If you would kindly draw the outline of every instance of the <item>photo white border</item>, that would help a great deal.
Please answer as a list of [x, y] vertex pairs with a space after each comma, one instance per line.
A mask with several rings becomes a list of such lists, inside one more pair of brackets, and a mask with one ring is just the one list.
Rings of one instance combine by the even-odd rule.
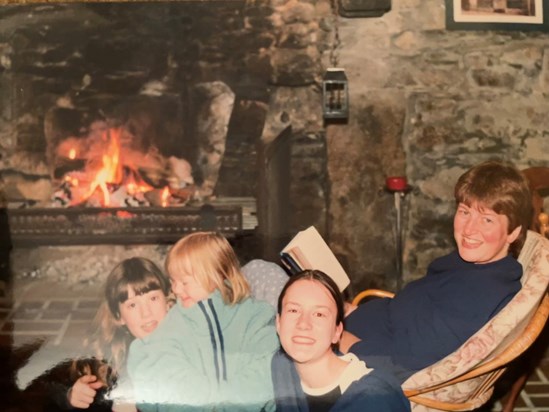
[[535, 4], [536, 14], [533, 16], [523, 16], [500, 14], [496, 13], [474, 14], [463, 13], [461, 4], [461, 0], [453, 0], [453, 11], [454, 21], [457, 23], [500, 23], [523, 24], [543, 24], [543, 0], [535, 0]]

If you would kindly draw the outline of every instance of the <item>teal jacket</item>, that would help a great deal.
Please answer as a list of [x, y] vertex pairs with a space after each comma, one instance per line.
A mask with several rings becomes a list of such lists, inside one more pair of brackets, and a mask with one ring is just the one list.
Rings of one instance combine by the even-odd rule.
[[208, 299], [200, 302], [190, 308], [183, 308], [179, 303], [173, 307], [159, 326], [152, 334], [142, 339], [136, 339], [130, 346], [127, 363], [128, 371], [134, 387], [136, 401], [141, 411], [176, 412], [196, 410], [237, 411], [264, 411], [274, 410], [274, 396], [269, 365], [273, 355], [279, 347], [279, 343], [274, 323], [274, 309], [266, 303], [249, 299], [231, 306], [224, 303], [219, 292], [215, 291]]

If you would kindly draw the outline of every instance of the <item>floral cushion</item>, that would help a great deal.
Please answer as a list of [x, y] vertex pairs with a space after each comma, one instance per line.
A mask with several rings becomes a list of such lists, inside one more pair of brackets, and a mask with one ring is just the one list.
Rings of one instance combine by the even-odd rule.
[[[530, 230], [527, 235], [527, 239], [518, 259], [524, 270], [521, 281], [523, 285], [521, 289], [505, 308], [504, 308], [481, 329], [464, 343], [458, 350], [436, 363], [416, 373], [404, 382], [403, 389], [419, 389], [442, 383], [467, 372], [480, 364], [490, 360], [503, 351], [516, 337], [520, 335], [539, 305], [547, 289], [549, 281], [549, 240]], [[453, 403], [472, 402], [473, 409], [485, 403], [491, 396], [493, 388], [483, 392], [479, 396], [474, 396], [475, 392], [482, 383], [491, 376], [492, 372], [488, 374], [452, 385], [421, 395], [438, 401]], [[412, 409], [416, 412], [433, 410], [426, 407], [412, 402]]]

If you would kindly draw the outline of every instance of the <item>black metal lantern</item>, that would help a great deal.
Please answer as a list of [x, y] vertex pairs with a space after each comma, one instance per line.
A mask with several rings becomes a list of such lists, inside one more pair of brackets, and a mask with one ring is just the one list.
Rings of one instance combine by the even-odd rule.
[[323, 117], [326, 119], [344, 119], [348, 118], [349, 110], [348, 81], [343, 68], [328, 68], [323, 78], [322, 86], [323, 108]]

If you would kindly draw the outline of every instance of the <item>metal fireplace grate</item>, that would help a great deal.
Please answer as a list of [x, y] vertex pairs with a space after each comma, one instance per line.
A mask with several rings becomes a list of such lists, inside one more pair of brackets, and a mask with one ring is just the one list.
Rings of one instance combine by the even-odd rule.
[[166, 208], [152, 207], [124, 208], [78, 208], [58, 209], [48, 208], [8, 209], [7, 214], [11, 242], [16, 246], [23, 246], [89, 244], [141, 244], [172, 243], [188, 233], [203, 230], [215, 230], [230, 238], [242, 230], [242, 206], [214, 206], [207, 204], [199, 207], [170, 207]]

